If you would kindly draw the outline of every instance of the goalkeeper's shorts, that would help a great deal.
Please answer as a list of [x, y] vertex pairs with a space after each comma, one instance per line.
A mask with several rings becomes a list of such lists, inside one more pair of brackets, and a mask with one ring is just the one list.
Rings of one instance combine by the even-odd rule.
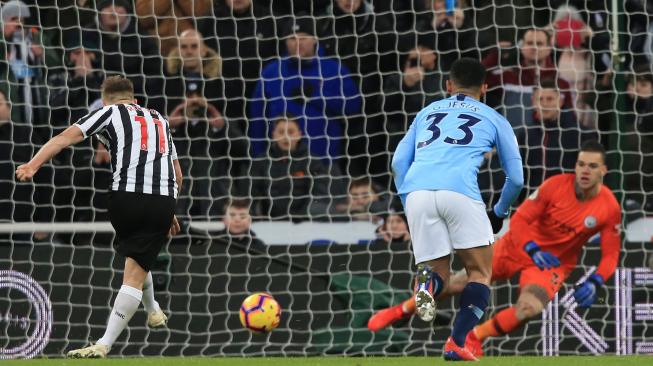
[[550, 299], [558, 292], [564, 281], [573, 269], [573, 267], [565, 266], [564, 264], [559, 267], [546, 270], [540, 270], [530, 259], [523, 259], [523, 256], [519, 256], [515, 255], [515, 251], [522, 250], [514, 247], [504, 234], [494, 245], [494, 249], [492, 269], [492, 280], [509, 280], [518, 273], [519, 275], [519, 287], [523, 288], [529, 285], [536, 285], [545, 289]]
[[111, 223], [116, 232], [117, 239], [114, 243], [116, 251], [122, 255], [133, 259], [146, 271], [150, 270], [163, 246], [168, 240], [167, 235], [173, 219], [176, 201], [174, 197], [121, 191], [111, 191], [109, 198], [109, 215]]

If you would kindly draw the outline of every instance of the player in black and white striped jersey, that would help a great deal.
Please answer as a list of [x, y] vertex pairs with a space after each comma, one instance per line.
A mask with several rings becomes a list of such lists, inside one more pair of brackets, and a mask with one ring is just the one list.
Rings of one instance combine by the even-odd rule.
[[90, 113], [44, 145], [29, 162], [18, 167], [16, 173], [18, 180], [25, 181], [31, 179], [39, 168], [62, 150], [95, 134], [111, 153], [113, 176], [109, 199], [109, 216], [117, 235], [115, 250], [125, 257], [123, 284], [115, 300], [104, 336], [94, 345], [68, 352], [68, 357], [81, 358], [104, 358], [119, 335], [126, 326], [142, 301], [148, 314], [148, 325], [154, 327], [166, 325], [167, 318], [154, 298], [150, 269], [167, 238], [180, 230], [174, 212], [177, 195], [181, 188], [182, 174], [168, 123], [157, 111], [140, 107], [135, 101], [132, 82], [118, 75], [106, 79], [102, 85], [102, 99], [104, 107]]

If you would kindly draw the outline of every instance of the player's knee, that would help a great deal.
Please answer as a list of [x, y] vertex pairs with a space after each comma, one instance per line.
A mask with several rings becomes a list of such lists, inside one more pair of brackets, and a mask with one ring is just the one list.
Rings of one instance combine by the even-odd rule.
[[469, 274], [467, 282], [475, 282], [484, 284], [489, 287], [491, 280], [491, 267], [486, 268], [474, 268], [473, 270], [469, 270]]
[[462, 292], [468, 281], [468, 277], [466, 272], [464, 269], [455, 273], [451, 276], [447, 286], [446, 286], [445, 290], [448, 295], [453, 295]]
[[516, 307], [517, 318], [521, 320], [529, 319], [538, 315], [542, 312], [545, 306], [549, 302], [549, 297], [545, 289], [539, 286], [532, 285], [524, 288], [517, 302]]

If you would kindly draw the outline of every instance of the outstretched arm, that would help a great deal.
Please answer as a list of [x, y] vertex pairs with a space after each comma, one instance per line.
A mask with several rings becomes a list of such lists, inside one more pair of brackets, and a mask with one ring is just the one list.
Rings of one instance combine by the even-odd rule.
[[19, 166], [16, 171], [17, 178], [21, 181], [26, 181], [32, 178], [42, 165], [47, 162], [61, 151], [71, 145], [77, 144], [85, 138], [80, 128], [76, 125], [72, 125], [58, 135], [49, 140], [28, 163]]

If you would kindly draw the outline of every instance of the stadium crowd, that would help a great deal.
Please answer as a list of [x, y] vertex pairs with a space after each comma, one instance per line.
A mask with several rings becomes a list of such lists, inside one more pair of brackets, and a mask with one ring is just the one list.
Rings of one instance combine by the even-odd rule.
[[[14, 0], [1, 3], [0, 72], [0, 221], [106, 221], [106, 194], [110, 178], [110, 154], [97, 139], [78, 145], [52, 162], [58, 169], [43, 169], [32, 183], [17, 183], [12, 173], [49, 138], [99, 106], [99, 86], [107, 75], [123, 74], [133, 81], [139, 103], [159, 111], [168, 117], [186, 180], [176, 209], [179, 219], [213, 220], [222, 216], [230, 197], [249, 197], [253, 219], [345, 221], [393, 219], [381, 230], [388, 240], [405, 240], [404, 235], [392, 236], [384, 231], [396, 221], [402, 223], [389, 168], [390, 157], [416, 113], [431, 102], [445, 97], [443, 85], [452, 62], [463, 56], [476, 57], [487, 67], [490, 90], [485, 101], [505, 114], [516, 132], [525, 165], [526, 195], [550, 176], [572, 169], [582, 140], [597, 136], [610, 152], [617, 148], [623, 164], [610, 168], [622, 170], [625, 208], [653, 212], [653, 29], [651, 1], [626, 0], [629, 34], [623, 67], [627, 76], [627, 90], [620, 90], [611, 60], [609, 7], [602, 1], [537, 0], [526, 14], [508, 6], [521, 0], [504, 1], [496, 8], [490, 0], [461, 0], [455, 9], [446, 9], [444, 0], [383, 1], [379, 0], [260, 1], [246, 0], [135, 0], [20, 1]], [[494, 156], [489, 153], [478, 179], [487, 203], [494, 201], [504, 180]], [[514, 11], [508, 22], [499, 15]]]

